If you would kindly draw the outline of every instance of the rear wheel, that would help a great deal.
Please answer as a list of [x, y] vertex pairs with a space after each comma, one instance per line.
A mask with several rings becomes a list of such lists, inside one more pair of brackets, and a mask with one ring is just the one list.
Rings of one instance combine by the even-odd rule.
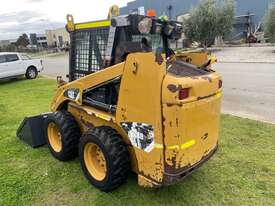
[[47, 138], [48, 146], [51, 152], [54, 157], [61, 161], [66, 161], [71, 159], [77, 156], [78, 152], [78, 147], [80, 135], [80, 130], [78, 125], [74, 118], [69, 112], [65, 111], [59, 111], [48, 117], [47, 120], [46, 126]]
[[89, 172], [96, 180], [101, 181], [106, 177], [107, 169], [106, 164], [106, 160], [104, 155], [102, 151], [98, 145], [94, 143], [87, 143], [84, 148], [84, 159], [86, 167]]
[[34, 79], [38, 76], [38, 72], [36, 68], [32, 66], [28, 68], [25, 75], [27, 79]]
[[81, 165], [84, 173], [86, 177], [91, 183], [93, 185], [99, 189], [106, 192], [111, 191], [115, 189], [126, 181], [129, 170], [129, 156], [127, 148], [120, 135], [113, 129], [109, 127], [104, 126], [100, 127], [97, 127], [85, 133], [81, 138], [79, 148], [79, 153]]

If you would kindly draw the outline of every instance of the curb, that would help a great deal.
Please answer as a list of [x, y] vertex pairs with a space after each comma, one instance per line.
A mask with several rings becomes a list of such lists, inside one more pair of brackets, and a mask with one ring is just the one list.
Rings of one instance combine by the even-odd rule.
[[222, 114], [227, 115], [229, 115], [235, 117], [246, 119], [256, 121], [261, 123], [272, 124], [270, 125], [275, 125], [275, 122], [263, 120], [263, 119], [258, 118], [248, 115], [237, 114], [233, 112], [226, 111], [222, 111]]
[[216, 63], [240, 63], [247, 64], [245, 63], [250, 64], [275, 64], [275, 62], [260, 62], [254, 61], [256, 62], [250, 61], [245, 62], [247, 61], [219, 61]]

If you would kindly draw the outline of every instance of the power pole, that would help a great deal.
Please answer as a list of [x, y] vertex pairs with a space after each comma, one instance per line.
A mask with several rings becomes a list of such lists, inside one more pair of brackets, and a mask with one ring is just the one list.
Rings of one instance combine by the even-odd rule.
[[168, 14], [170, 21], [172, 18], [172, 12], [173, 6], [171, 4], [167, 6]]

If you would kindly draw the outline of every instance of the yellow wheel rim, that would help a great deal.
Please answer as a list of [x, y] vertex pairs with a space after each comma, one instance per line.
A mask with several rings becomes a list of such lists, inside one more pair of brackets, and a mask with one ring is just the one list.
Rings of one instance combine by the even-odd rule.
[[55, 123], [51, 122], [48, 126], [48, 136], [49, 142], [52, 148], [55, 152], [60, 152], [62, 148], [61, 135], [59, 130]]
[[84, 148], [84, 160], [86, 167], [90, 174], [93, 178], [99, 181], [102, 181], [106, 176], [107, 171], [106, 160], [102, 151], [95, 143], [87, 143]]

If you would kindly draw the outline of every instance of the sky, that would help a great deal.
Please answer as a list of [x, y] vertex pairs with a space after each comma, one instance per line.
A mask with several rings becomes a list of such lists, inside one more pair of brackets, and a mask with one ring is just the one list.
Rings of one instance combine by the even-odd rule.
[[16, 39], [23, 33], [44, 33], [46, 29], [52, 29], [62, 27], [64, 27], [66, 23], [66, 15], [71, 13], [74, 17], [74, 21], [77, 22], [93, 21], [94, 20], [106, 19], [110, 6], [117, 5], [121, 7], [126, 5], [130, 0], [61, 0], [2, 0], [0, 11], [0, 40]]

